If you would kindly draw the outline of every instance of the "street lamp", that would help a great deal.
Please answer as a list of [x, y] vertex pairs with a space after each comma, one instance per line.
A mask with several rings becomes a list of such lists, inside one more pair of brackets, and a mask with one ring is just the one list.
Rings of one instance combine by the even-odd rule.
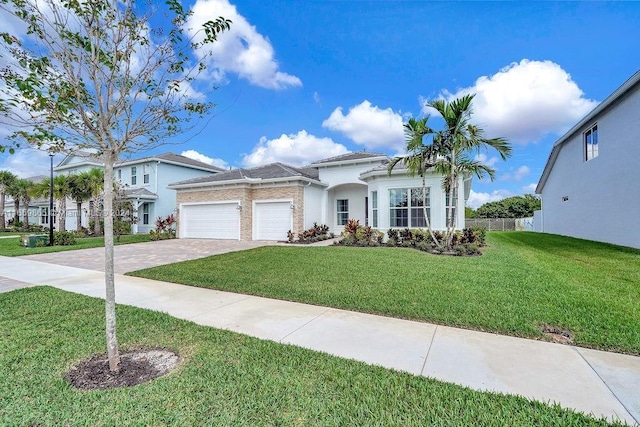
[[50, 181], [49, 204], [49, 246], [53, 246], [54, 242], [53, 221], [53, 158], [54, 154], [51, 152], [49, 153], [50, 159]]

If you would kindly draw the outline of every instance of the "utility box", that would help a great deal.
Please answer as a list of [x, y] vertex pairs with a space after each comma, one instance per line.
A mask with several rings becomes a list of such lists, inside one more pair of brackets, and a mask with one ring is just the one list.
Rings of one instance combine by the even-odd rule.
[[22, 246], [30, 248], [41, 247], [47, 246], [49, 242], [49, 235], [22, 235]]

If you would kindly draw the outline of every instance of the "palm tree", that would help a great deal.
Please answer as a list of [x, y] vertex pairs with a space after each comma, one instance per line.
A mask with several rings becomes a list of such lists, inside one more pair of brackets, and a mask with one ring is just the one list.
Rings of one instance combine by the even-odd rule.
[[[57, 202], [58, 231], [66, 232], [66, 199], [70, 194], [69, 178], [65, 175], [56, 175], [53, 180], [53, 196]], [[50, 194], [50, 178], [44, 178], [41, 182], [34, 184], [31, 190], [31, 195], [34, 197], [48, 197]]]
[[70, 196], [76, 203], [77, 231], [82, 231], [82, 218], [81, 214], [82, 210], [82, 205], [84, 201], [88, 201], [92, 196], [92, 192], [89, 183], [89, 172], [83, 172], [69, 177]]
[[497, 151], [502, 160], [506, 160], [513, 153], [509, 144], [505, 138], [493, 138], [489, 139], [484, 137], [484, 130], [470, 123], [472, 112], [472, 102], [475, 95], [466, 95], [450, 102], [441, 99], [427, 103], [428, 107], [435, 109], [442, 117], [445, 123], [445, 128], [437, 133], [434, 139], [438, 156], [434, 165], [434, 170], [443, 175], [443, 188], [448, 196], [447, 215], [446, 248], [451, 249], [453, 237], [456, 225], [456, 210], [459, 180], [460, 177], [475, 175], [480, 179], [486, 176], [493, 180], [496, 172], [488, 166], [471, 159], [469, 155], [491, 148]]
[[86, 180], [87, 188], [91, 194], [91, 198], [89, 200], [89, 206], [90, 216], [94, 222], [94, 235], [101, 235], [100, 217], [99, 207], [100, 201], [100, 197], [104, 188], [104, 170], [97, 168], [92, 168], [87, 173]]
[[[408, 172], [411, 177], [418, 175], [422, 178], [422, 205], [425, 222], [433, 242], [440, 247], [440, 243], [433, 232], [427, 210], [426, 195], [426, 175], [433, 166], [438, 154], [437, 145], [434, 144], [433, 137], [436, 133], [428, 124], [428, 116], [421, 119], [412, 118], [404, 125], [404, 129], [407, 145], [407, 155], [393, 158], [390, 162], [387, 169], [389, 176], [395, 167], [402, 163], [406, 167]], [[431, 144], [425, 144], [425, 138], [431, 138]]]
[[0, 231], [4, 231], [6, 227], [5, 208], [5, 201], [8, 191], [12, 184], [17, 178], [14, 174], [8, 171], [1, 170], [0, 173]]
[[13, 196], [15, 209], [15, 221], [19, 223], [19, 218], [20, 206], [23, 206], [23, 228], [28, 228], [29, 206], [31, 199], [31, 193], [34, 183], [28, 179], [18, 178], [13, 183], [9, 189], [9, 193]]

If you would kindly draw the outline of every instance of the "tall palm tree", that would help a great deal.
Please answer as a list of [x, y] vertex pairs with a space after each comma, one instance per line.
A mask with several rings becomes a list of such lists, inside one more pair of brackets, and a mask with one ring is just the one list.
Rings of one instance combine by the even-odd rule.
[[[426, 176], [430, 169], [434, 166], [438, 153], [438, 147], [434, 142], [433, 138], [436, 133], [428, 124], [428, 116], [421, 119], [410, 118], [408, 122], [404, 124], [404, 132], [406, 137], [407, 147], [407, 155], [396, 157], [389, 162], [387, 169], [389, 176], [395, 167], [402, 163], [406, 167], [409, 175], [413, 177], [418, 174], [422, 179], [422, 205], [425, 222], [433, 242], [440, 247], [440, 243], [433, 232], [427, 209], [426, 196]], [[425, 139], [430, 143], [425, 145]]]
[[0, 231], [4, 231], [6, 227], [5, 208], [5, 202], [6, 196], [11, 185], [17, 178], [14, 174], [8, 171], [2, 170], [0, 173]]
[[101, 235], [100, 216], [99, 208], [100, 202], [100, 197], [104, 188], [104, 170], [97, 168], [93, 168], [86, 172], [87, 174], [86, 181], [87, 187], [91, 194], [91, 198], [89, 200], [89, 206], [90, 216], [94, 222], [94, 235]]
[[22, 178], [18, 178], [13, 183], [9, 189], [9, 193], [14, 197], [14, 205], [16, 209], [15, 216], [16, 223], [19, 221], [20, 206], [22, 206], [23, 218], [23, 227], [27, 228], [29, 224], [28, 222], [29, 214], [29, 206], [31, 199], [31, 194], [34, 184], [32, 181]]
[[82, 173], [69, 176], [70, 196], [76, 203], [76, 212], [77, 222], [76, 231], [82, 231], [82, 217], [81, 215], [83, 202], [87, 201], [92, 198], [92, 193], [89, 182], [89, 172], [82, 172]]
[[[69, 178], [65, 175], [56, 175], [53, 180], [53, 196], [57, 203], [57, 209], [58, 231], [66, 231], [66, 199], [70, 194]], [[50, 178], [45, 178], [40, 182], [34, 184], [31, 190], [31, 195], [34, 197], [48, 197], [50, 194]]]
[[488, 176], [493, 181], [496, 172], [486, 165], [471, 159], [469, 155], [488, 149], [493, 149], [497, 151], [500, 157], [504, 160], [511, 156], [512, 150], [506, 139], [502, 138], [485, 138], [483, 129], [470, 123], [472, 112], [472, 102], [475, 95], [466, 95], [450, 102], [440, 99], [427, 103], [428, 106], [436, 110], [444, 120], [445, 126], [434, 138], [437, 144], [438, 158], [434, 165], [434, 171], [443, 174], [443, 187], [448, 196], [447, 217], [446, 247], [451, 249], [456, 223], [456, 216], [459, 178], [463, 176], [476, 175], [479, 179]]

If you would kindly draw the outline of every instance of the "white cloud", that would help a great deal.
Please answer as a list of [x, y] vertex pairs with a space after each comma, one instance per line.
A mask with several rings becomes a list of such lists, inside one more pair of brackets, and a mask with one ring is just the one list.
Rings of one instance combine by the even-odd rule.
[[[503, 68], [493, 75], [479, 77], [472, 87], [462, 88], [453, 93], [442, 91], [441, 97], [448, 100], [475, 93], [473, 121], [485, 129], [488, 137], [504, 137], [513, 143], [525, 144], [538, 141], [547, 134], [561, 134], [596, 106], [597, 102], [584, 97], [584, 93], [561, 66], [550, 61], [535, 61], [523, 59], [518, 63], [513, 63]], [[423, 113], [433, 114], [433, 110], [425, 106]]]
[[200, 153], [195, 150], [186, 150], [181, 153], [181, 155], [204, 163], [215, 166], [225, 169], [229, 166], [225, 160], [217, 158], [212, 158]]
[[356, 143], [364, 146], [368, 149], [374, 150], [383, 148], [401, 150], [404, 146], [404, 140], [403, 119], [401, 114], [394, 112], [391, 108], [383, 109], [373, 105], [366, 100], [360, 104], [350, 108], [348, 113], [344, 116], [342, 107], [337, 107], [328, 118], [323, 122], [322, 126], [333, 131], [338, 131]]
[[[44, 175], [49, 176], [50, 172], [50, 158], [48, 154], [45, 150], [40, 150], [29, 148], [15, 150], [17, 151], [13, 154], [4, 154], [0, 155], [0, 170], [7, 170], [12, 173], [21, 178], [26, 178], [39, 175]], [[65, 156], [60, 154], [53, 157], [54, 168]]]
[[244, 156], [242, 162], [247, 167], [252, 167], [266, 164], [274, 162], [280, 162], [295, 166], [302, 166], [317, 160], [340, 155], [348, 152], [347, 148], [341, 144], [335, 142], [329, 138], [319, 138], [313, 135], [308, 134], [305, 130], [301, 130], [296, 134], [282, 135], [278, 138], [270, 140], [263, 136], [260, 140], [259, 144], [254, 147], [251, 153]]
[[475, 156], [475, 160], [489, 167], [493, 168], [498, 161], [498, 157], [493, 157], [489, 158], [485, 153], [480, 153]]
[[317, 91], [313, 93], [313, 97], [314, 101], [316, 104], [320, 104], [321, 103], [321, 99], [319, 94]]
[[514, 173], [514, 180], [519, 181], [530, 173], [530, 168], [525, 165], [523, 165], [518, 168]]
[[499, 189], [494, 191], [491, 193], [476, 192], [472, 190], [470, 191], [470, 195], [467, 201], [466, 205], [474, 209], [476, 209], [484, 204], [489, 202], [501, 200], [508, 197], [512, 196], [511, 192], [503, 189]]
[[[231, 29], [219, 35], [218, 40], [206, 48], [212, 54], [208, 59], [211, 70], [209, 77], [219, 81], [224, 79], [226, 73], [235, 73], [242, 78], [257, 86], [273, 89], [301, 86], [302, 82], [298, 77], [279, 71], [279, 65], [275, 59], [274, 49], [268, 39], [257, 31], [256, 27], [250, 24], [245, 17], [239, 14], [236, 7], [225, 0], [197, 0], [193, 8], [194, 13], [189, 19], [188, 24], [194, 34], [206, 22], [222, 16], [232, 21]], [[197, 37], [200, 41], [203, 36], [201, 32]]]
[[522, 186], [522, 190], [523, 194], [535, 194], [536, 186], [537, 188], [537, 183], [531, 183], [527, 185], [523, 187]]

